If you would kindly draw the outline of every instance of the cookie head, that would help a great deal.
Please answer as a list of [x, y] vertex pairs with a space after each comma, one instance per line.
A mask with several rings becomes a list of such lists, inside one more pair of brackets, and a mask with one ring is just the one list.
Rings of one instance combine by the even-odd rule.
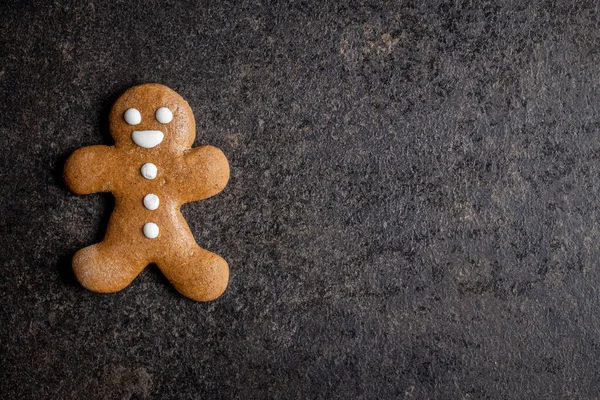
[[115, 141], [115, 146], [120, 148], [145, 149], [152, 149], [170, 151], [184, 150], [192, 146], [195, 136], [195, 122], [192, 110], [184, 99], [172, 89], [160, 84], [143, 84], [129, 89], [120, 96], [113, 106], [109, 118], [110, 132]]

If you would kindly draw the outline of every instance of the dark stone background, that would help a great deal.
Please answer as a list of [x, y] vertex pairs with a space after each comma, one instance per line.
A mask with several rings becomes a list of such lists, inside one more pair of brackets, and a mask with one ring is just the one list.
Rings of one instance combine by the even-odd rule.
[[[600, 33], [597, 1], [516, 1], [294, 2], [276, 5], [259, 2], [23, 2], [3, 3], [0, 9], [0, 118], [1, 327], [0, 387], [3, 399], [264, 399], [560, 399], [596, 399], [600, 397], [599, 239], [600, 193]], [[70, 259], [78, 249], [101, 240], [112, 205], [111, 195], [75, 196], [60, 181], [65, 158], [79, 147], [110, 142], [106, 118], [111, 104], [127, 87], [144, 82], [164, 82], [187, 99], [195, 112], [199, 133], [195, 144], [215, 144], [227, 154], [233, 171], [229, 186], [219, 196], [183, 208], [198, 243], [228, 260], [232, 274], [227, 294], [212, 303], [195, 303], [177, 294], [154, 266], [147, 268], [129, 288], [115, 295], [97, 295], [81, 288], [70, 273]]]

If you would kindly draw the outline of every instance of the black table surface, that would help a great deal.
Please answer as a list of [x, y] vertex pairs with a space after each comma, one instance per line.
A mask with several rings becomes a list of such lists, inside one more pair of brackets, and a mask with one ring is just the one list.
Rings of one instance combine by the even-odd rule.
[[[5, 2], [0, 6], [0, 119], [1, 349], [0, 388], [3, 399], [313, 399], [597, 399], [600, 395], [599, 195], [600, 187], [600, 14], [596, 1], [364, 1], [344, 2], [101, 1]], [[60, 178], [66, 157], [81, 146], [111, 143], [107, 122], [110, 105], [128, 86], [157, 81], [175, 89], [190, 103], [197, 121], [196, 145], [215, 144], [228, 156], [232, 173], [228, 187], [216, 197], [184, 206], [182, 210], [200, 246], [222, 255], [232, 268], [227, 293], [214, 302], [198, 303], [180, 296], [155, 266], [148, 266], [128, 288], [116, 294], [95, 294], [78, 285], [69, 263], [75, 251], [102, 240], [114, 201], [110, 194], [73, 195]]]

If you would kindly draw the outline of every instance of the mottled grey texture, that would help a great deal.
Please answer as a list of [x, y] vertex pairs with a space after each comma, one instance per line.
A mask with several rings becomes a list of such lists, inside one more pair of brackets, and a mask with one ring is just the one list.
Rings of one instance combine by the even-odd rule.
[[[0, 175], [1, 349], [0, 388], [3, 399], [237, 399], [335, 399], [597, 399], [600, 395], [599, 219], [600, 207], [600, 20], [596, 1], [513, 1], [318, 2], [296, 1], [277, 6], [259, 2], [108, 2], [3, 3], [0, 9]], [[196, 116], [199, 133], [196, 143], [220, 146], [229, 158], [233, 174], [228, 188], [214, 198], [185, 206], [183, 210], [200, 245], [227, 258], [233, 275], [227, 293], [214, 303], [194, 303], [175, 292], [154, 266], [147, 269], [124, 292], [103, 296], [86, 291], [75, 282], [68, 263], [76, 250], [100, 240], [113, 202], [110, 195], [75, 196], [60, 182], [64, 159], [78, 147], [111, 142], [106, 126], [109, 106], [124, 89], [143, 82], [163, 82], [188, 100]]]

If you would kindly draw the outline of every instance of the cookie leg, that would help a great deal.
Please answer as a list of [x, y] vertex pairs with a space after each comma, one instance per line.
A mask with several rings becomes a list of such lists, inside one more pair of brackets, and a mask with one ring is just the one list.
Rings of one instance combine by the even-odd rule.
[[181, 294], [196, 301], [208, 301], [213, 300], [220, 296], [225, 290], [227, 286], [229, 278], [229, 269], [225, 260], [216, 254], [201, 248], [194, 243], [185, 250], [181, 250], [167, 255], [161, 260], [157, 261], [158, 266], [166, 277]]
[[86, 288], [95, 292], [106, 293], [117, 292], [128, 286], [147, 264], [147, 262], [131, 258], [131, 250], [124, 247], [109, 246], [102, 242], [97, 244], [84, 248], [77, 252], [74, 257], [72, 263], [74, 273], [78, 281]]

